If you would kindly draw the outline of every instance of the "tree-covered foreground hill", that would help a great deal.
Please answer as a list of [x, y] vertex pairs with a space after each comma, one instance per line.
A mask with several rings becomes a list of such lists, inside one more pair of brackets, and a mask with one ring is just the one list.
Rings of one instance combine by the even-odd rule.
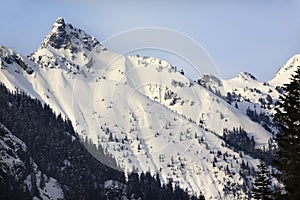
[[89, 152], [86, 147], [90, 149], [94, 148], [107, 162], [114, 163], [117, 169], [118, 168], [115, 162], [111, 156], [104, 154], [102, 148], [97, 148], [87, 141], [83, 142], [74, 130], [70, 121], [66, 119], [62, 119], [61, 115], [56, 116], [48, 105], [42, 105], [40, 101], [31, 98], [22, 92], [17, 92], [13, 94], [1, 83], [0, 88], [0, 150], [1, 154], [0, 163], [0, 186], [1, 190], [0, 195], [0, 199], [30, 199], [34, 198], [41, 199], [140, 199], [197, 199], [190, 196], [183, 190], [178, 187], [174, 187], [171, 179], [167, 185], [160, 184], [159, 174], [153, 176], [149, 173], [134, 174], [130, 174], [126, 181], [124, 173], [120, 170], [110, 168], [103, 164], [92, 155]]

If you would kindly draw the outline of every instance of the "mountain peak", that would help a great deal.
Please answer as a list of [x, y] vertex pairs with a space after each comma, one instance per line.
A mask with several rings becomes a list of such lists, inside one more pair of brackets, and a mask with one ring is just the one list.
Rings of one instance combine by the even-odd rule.
[[59, 17], [54, 23], [52, 27], [52, 31], [51, 29], [52, 32], [58, 32], [56, 31], [60, 32], [64, 31], [66, 26], [64, 19], [61, 17]]
[[280, 75], [280, 74], [285, 72], [286, 71], [293, 70], [291, 71], [296, 71], [297, 66], [300, 64], [300, 54], [297, 54], [295, 55], [286, 62], [278, 71], [276, 75]]
[[240, 78], [246, 80], [257, 80], [255, 76], [254, 77], [251, 73], [247, 72], [242, 72], [238, 75], [237, 76], [236, 78]]
[[61, 17], [59, 17], [55, 22], [52, 27], [52, 29], [46, 37], [42, 43], [42, 48], [47, 48], [45, 47], [51, 46], [57, 49], [64, 48], [64, 49], [72, 47], [71, 42], [66, 30], [66, 25], [63, 18]]
[[90, 36], [80, 29], [76, 28], [75, 28], [70, 24], [66, 24], [64, 19], [60, 16], [54, 23], [51, 30], [45, 38], [43, 42], [42, 43], [41, 48], [54, 47], [52, 48], [59, 49], [67, 49], [71, 50], [72, 54], [73, 52], [77, 53], [80, 49], [84, 48], [90, 51], [100, 43], [94, 38], [95, 37]]
[[215, 76], [211, 74], [204, 74], [198, 79], [198, 83], [203, 86], [204, 86], [204, 85], [208, 87], [210, 85], [215, 85], [217, 87], [223, 86], [223, 84], [221, 80]]
[[64, 19], [61, 17], [59, 17], [55, 22], [55, 23], [60, 24], [65, 24]]
[[277, 85], [279, 86], [284, 84], [285, 83], [289, 83], [290, 81], [291, 75], [294, 74], [297, 69], [298, 66], [300, 66], [300, 54], [296, 54], [285, 63], [278, 71], [275, 76], [270, 82], [272, 84]]

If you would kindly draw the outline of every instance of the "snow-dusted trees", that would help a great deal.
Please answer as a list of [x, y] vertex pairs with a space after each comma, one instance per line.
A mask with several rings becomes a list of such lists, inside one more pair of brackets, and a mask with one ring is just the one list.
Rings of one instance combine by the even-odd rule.
[[266, 164], [265, 163], [261, 161], [259, 165], [258, 166], [258, 172], [257, 176], [253, 185], [252, 193], [252, 197], [255, 199], [262, 200], [271, 200], [272, 198], [271, 180], [269, 171]]

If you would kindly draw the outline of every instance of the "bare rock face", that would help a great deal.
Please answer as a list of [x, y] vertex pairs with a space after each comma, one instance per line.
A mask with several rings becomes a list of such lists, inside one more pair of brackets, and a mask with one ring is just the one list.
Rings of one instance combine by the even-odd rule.
[[24, 58], [22, 58], [22, 56], [12, 51], [12, 50], [2, 46], [0, 46], [0, 64], [1, 68], [4, 68], [8, 66], [8, 65], [12, 65], [15, 61], [27, 74], [31, 74], [35, 71], [33, 69], [24, 62]]
[[49, 33], [42, 44], [42, 47], [52, 46], [53, 48], [58, 49], [62, 48], [67, 49], [72, 48], [72, 44], [69, 36], [67, 33], [66, 29], [66, 25], [63, 18], [62, 19], [61, 17], [57, 19], [53, 25], [51, 32]]
[[[41, 48], [54, 47], [52, 48], [59, 49], [69, 49], [72, 53], [76, 53], [82, 50], [82, 48], [86, 49], [86, 50], [90, 51], [98, 45], [100, 45], [99, 41], [98, 41], [93, 37], [90, 36], [83, 31], [79, 29], [75, 28], [70, 24], [66, 24], [63, 18], [59, 17], [55, 22], [52, 27], [52, 29], [46, 37], [42, 43]], [[101, 49], [103, 48], [102, 46]]]

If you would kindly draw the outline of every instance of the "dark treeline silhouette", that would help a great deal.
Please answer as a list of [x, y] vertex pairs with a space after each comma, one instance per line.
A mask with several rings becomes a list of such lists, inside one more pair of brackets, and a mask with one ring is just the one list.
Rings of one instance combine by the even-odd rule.
[[233, 130], [224, 129], [223, 131], [223, 135], [221, 138], [227, 143], [225, 143], [228, 147], [233, 149], [236, 151], [243, 151], [244, 153], [249, 155], [254, 158], [263, 159], [267, 164], [271, 165], [274, 158], [274, 142], [271, 138], [269, 141], [269, 145], [267, 149], [263, 148], [263, 149], [256, 148], [255, 145], [255, 141], [253, 136], [249, 137], [246, 131], [240, 127], [238, 128], [233, 128]]

